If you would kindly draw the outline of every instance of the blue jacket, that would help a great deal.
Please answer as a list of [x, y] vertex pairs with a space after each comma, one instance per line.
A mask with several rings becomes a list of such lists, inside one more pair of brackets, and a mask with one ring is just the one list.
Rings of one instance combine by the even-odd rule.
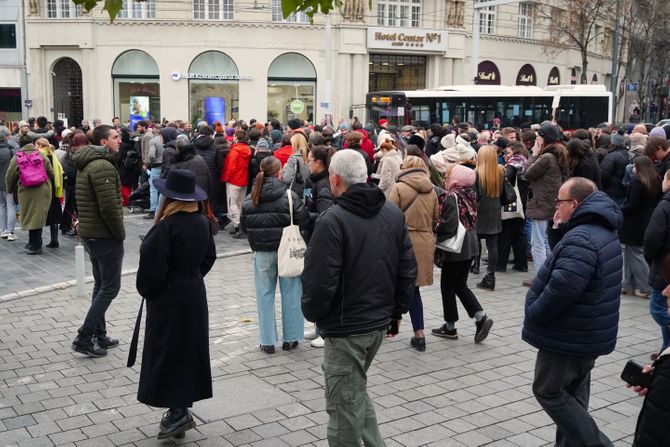
[[611, 353], [615, 347], [618, 327], [622, 271], [622, 256], [617, 230], [622, 226], [623, 216], [618, 206], [603, 192], [598, 191], [588, 196], [576, 209], [565, 227], [565, 234], [540, 269], [526, 297], [524, 326], [522, 333], [522, 339], [539, 349], [575, 356], [592, 357]]

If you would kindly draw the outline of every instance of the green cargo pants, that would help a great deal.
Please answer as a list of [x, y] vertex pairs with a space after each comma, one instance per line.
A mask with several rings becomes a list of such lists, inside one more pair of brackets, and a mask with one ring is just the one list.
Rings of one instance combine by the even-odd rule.
[[360, 447], [362, 441], [366, 447], [384, 447], [385, 445], [378, 428], [373, 404], [366, 391], [367, 372], [380, 346], [386, 332], [385, 329], [366, 334], [342, 338], [326, 337], [325, 342], [324, 362], [322, 368], [324, 372], [325, 384], [326, 410], [329, 415], [327, 430], [328, 447]]

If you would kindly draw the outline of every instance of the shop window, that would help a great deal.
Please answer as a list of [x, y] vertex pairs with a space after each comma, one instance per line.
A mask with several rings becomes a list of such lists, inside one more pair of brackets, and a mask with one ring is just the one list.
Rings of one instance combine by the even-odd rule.
[[190, 120], [194, 121], [203, 119], [211, 125], [215, 120], [224, 124], [231, 119], [235, 120], [239, 118], [239, 71], [233, 60], [227, 55], [218, 51], [207, 51], [197, 56], [192, 62], [189, 68], [189, 72], [209, 79], [189, 79]]
[[74, 18], [79, 16], [81, 11], [81, 7], [75, 4], [70, 0], [46, 0], [47, 18], [56, 18], [60, 19], [69, 18]]
[[268, 70], [268, 104], [267, 119], [277, 119], [284, 124], [293, 117], [308, 121], [314, 121], [314, 106], [316, 102], [316, 72], [312, 63], [305, 57], [296, 53], [287, 53], [276, 58], [271, 64]]
[[292, 13], [286, 18], [283, 17], [282, 11], [281, 0], [272, 0], [272, 20], [275, 22], [289, 22], [306, 23], [308, 20], [305, 11], [296, 12]]
[[421, 0], [381, 0], [377, 2], [377, 24], [380, 26], [421, 27]]
[[519, 4], [518, 32], [518, 36], [522, 38], [531, 39], [533, 35], [533, 23], [532, 19], [533, 13], [533, 3], [523, 2]]
[[16, 24], [0, 24], [0, 49], [14, 49], [17, 47], [16, 42]]
[[22, 113], [21, 88], [0, 88], [0, 120], [7, 121], [17, 121], [22, 119]]
[[194, 19], [199, 20], [233, 20], [234, 14], [234, 0], [193, 0]]
[[151, 19], [155, 18], [155, 4], [156, 0], [145, 0], [141, 1], [135, 0], [123, 0], [123, 9], [119, 12], [118, 17], [120, 19]]
[[388, 55], [372, 54], [369, 57], [369, 91], [404, 90], [413, 90], [426, 88], [426, 56], [420, 56]]
[[143, 120], [160, 120], [160, 94], [159, 71], [158, 66], [153, 58], [142, 50], [129, 50], [118, 57], [114, 63], [112, 70], [114, 93], [114, 116], [118, 116], [123, 122], [130, 121], [132, 128], [136, 122]]
[[71, 58], [66, 57], [57, 61], [52, 70], [54, 105], [53, 103], [54, 119], [66, 119], [69, 127], [69, 125], [79, 126], [83, 118], [82, 74], [79, 64]]

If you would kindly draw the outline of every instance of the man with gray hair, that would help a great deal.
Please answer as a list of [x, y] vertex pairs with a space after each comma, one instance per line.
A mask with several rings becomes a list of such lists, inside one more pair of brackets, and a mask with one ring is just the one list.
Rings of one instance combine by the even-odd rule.
[[387, 332], [395, 334], [402, 314], [407, 312], [414, 294], [417, 266], [402, 211], [386, 200], [384, 193], [375, 185], [367, 183], [367, 167], [363, 156], [355, 150], [345, 149], [337, 152], [332, 158], [329, 168], [329, 179], [332, 193], [337, 199], [335, 204], [320, 215], [305, 255], [305, 263], [302, 278], [302, 310], [306, 319], [315, 323], [325, 341], [323, 369], [325, 378], [326, 408], [330, 418], [327, 429], [328, 442], [331, 447], [360, 445], [362, 440], [367, 447], [384, 446], [371, 400], [366, 391], [367, 372]]

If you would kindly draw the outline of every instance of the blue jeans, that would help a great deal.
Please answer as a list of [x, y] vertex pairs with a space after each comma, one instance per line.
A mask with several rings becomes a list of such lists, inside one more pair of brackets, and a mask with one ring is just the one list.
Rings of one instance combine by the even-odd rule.
[[149, 179], [150, 185], [150, 212], [156, 212], [158, 206], [159, 196], [159, 192], [155, 187], [153, 183], [154, 179], [158, 178], [160, 177], [161, 167], [154, 167], [150, 168], [150, 181]]
[[[277, 251], [271, 252], [258, 251], [254, 253], [254, 275], [260, 334], [260, 344], [264, 346], [276, 345], [277, 337], [277, 330], [275, 316], [275, 293], [278, 276], [277, 263]], [[304, 319], [301, 309], [302, 286], [300, 277], [283, 278], [279, 276], [279, 283], [281, 298], [282, 335], [283, 341], [287, 342], [294, 341], [302, 341], [304, 334]]]
[[662, 351], [670, 346], [670, 316], [668, 313], [668, 306], [666, 297], [662, 295], [662, 289], [652, 289], [650, 297], [650, 314], [654, 320], [661, 328], [663, 343], [661, 350]]
[[533, 262], [535, 267], [536, 275], [550, 253], [550, 249], [548, 244], [547, 229], [548, 220], [533, 220], [531, 226], [531, 252], [533, 256]]
[[121, 284], [122, 263], [124, 254], [123, 241], [111, 239], [82, 239], [83, 244], [91, 260], [94, 283], [92, 302], [82, 326], [79, 330], [80, 338], [86, 340], [93, 336], [104, 338], [106, 334], [106, 327], [105, 314], [112, 301], [118, 294]]
[[[15, 229], [16, 215], [16, 205], [14, 202], [13, 194], [4, 191], [0, 191], [0, 231], [6, 230], [13, 233]], [[4, 181], [4, 179], [0, 179], [0, 181]]]

